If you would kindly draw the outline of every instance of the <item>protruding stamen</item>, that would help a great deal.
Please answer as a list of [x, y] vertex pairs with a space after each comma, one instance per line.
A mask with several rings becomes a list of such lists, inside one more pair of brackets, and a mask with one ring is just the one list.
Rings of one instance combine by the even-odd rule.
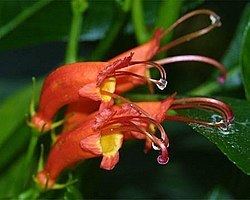
[[[167, 164], [169, 160], [167, 148], [169, 143], [165, 143], [165, 142], [160, 140], [156, 137], [153, 135], [148, 135], [148, 136], [154, 144], [155, 144], [160, 148], [161, 152], [161, 153], [157, 158], [157, 162], [162, 165], [163, 165]], [[148, 134], [148, 132], [145, 133]]]
[[203, 56], [197, 55], [182, 55], [180, 56], [176, 56], [170, 57], [155, 61], [157, 63], [161, 65], [162, 65], [179, 62], [184, 62], [188, 61], [193, 62], [201, 62], [209, 64], [214, 67], [218, 69], [219, 70], [221, 75], [220, 76], [218, 79], [218, 81], [223, 84], [226, 78], [227, 72], [225, 66], [217, 61], [211, 58]]
[[123, 123], [129, 120], [137, 122], [142, 123], [142, 122], [146, 124], [153, 124], [157, 127], [161, 134], [161, 138], [163, 142], [164, 141], [167, 145], [169, 142], [169, 140], [163, 128], [159, 123], [152, 119], [148, 117], [138, 116], [125, 116], [123, 117], [118, 117], [114, 118], [108, 122], [108, 123], [104, 125], [107, 126], [108, 126], [119, 123]]
[[167, 84], [167, 81], [166, 80], [161, 78], [158, 80], [142, 76], [131, 72], [123, 71], [117, 71], [117, 73], [116, 71], [114, 75], [111, 75], [116, 77], [121, 76], [132, 76], [137, 78], [140, 79], [145, 82], [145, 81], [147, 82], [149, 81], [156, 84], [157, 87], [162, 90], [166, 88]]
[[144, 80], [145, 81], [146, 80], [143, 76], [143, 79], [142, 76], [135, 74], [131, 72], [120, 71], [120, 69], [121, 69], [135, 65], [143, 64], [142, 66], [138, 66], [145, 68], [145, 65], [149, 65], [157, 68], [160, 74], [160, 78], [159, 80], [149, 79], [151, 81], [155, 83], [159, 89], [164, 90], [167, 84], [166, 77], [166, 73], [163, 67], [159, 64], [154, 62], [148, 61], [135, 61], [131, 62], [131, 61], [133, 54], [132, 52], [129, 57], [125, 57], [123, 60], [119, 60], [108, 66], [106, 68], [104, 71], [105, 72], [100, 73], [97, 78], [97, 86], [101, 85], [101, 84], [106, 78], [114, 76], [127, 75], [133, 76]]
[[[147, 123], [149, 123], [149, 122], [153, 124], [157, 127], [161, 134], [161, 137], [163, 141], [167, 141], [168, 144], [168, 139], [163, 127], [161, 126], [162, 125], [150, 117], [148, 113], [135, 104], [133, 103], [121, 96], [113, 93], [109, 93], [109, 92], [104, 91], [102, 92], [106, 95], [110, 95], [112, 98], [116, 98], [120, 99], [126, 103], [127, 103], [132, 107], [142, 114], [146, 116], [147, 117], [140, 117], [140, 120], [145, 119], [143, 120]], [[133, 117], [134, 119], [139, 117], [135, 116], [137, 117]]]
[[[126, 122], [122, 121], [122, 126], [116, 130], [112, 127], [110, 130], [115, 131], [133, 131], [141, 133], [148, 137], [152, 142], [154, 144], [161, 150], [161, 154], [157, 157], [157, 160], [159, 164], [167, 164], [168, 160], [169, 160], [167, 148], [168, 147], [168, 143], [167, 143], [163, 140], [161, 140], [152, 134], [143, 129], [135, 124], [136, 123], [131, 122], [131, 120], [126, 120]], [[110, 124], [107, 126], [112, 126], [115, 124]], [[120, 121], [122, 120], [117, 120]], [[117, 123], [116, 121], [115, 123]], [[107, 130], [106, 128], [105, 130]]]
[[215, 13], [209, 10], [205, 9], [200, 9], [202, 10], [196, 10], [187, 14], [180, 18], [172, 25], [162, 33], [161, 38], [168, 34], [170, 32], [180, 24], [190, 18], [197, 15], [208, 15], [211, 21], [211, 24], [208, 26], [204, 28], [194, 32], [181, 37], [167, 44], [159, 49], [158, 52], [166, 51], [167, 50], [173, 47], [182, 43], [186, 42], [203, 35], [209, 32], [213, 29], [217, 27], [221, 26], [221, 24], [220, 17]]
[[159, 64], [155, 62], [149, 61], [133, 61], [132, 63], [131, 61], [129, 66], [140, 64], [143, 64], [150, 65], [158, 69], [160, 73], [161, 78], [165, 80], [166, 80], [166, 73], [163, 67]]
[[188, 98], [178, 99], [174, 101], [170, 108], [175, 110], [180, 109], [184, 109], [197, 108], [214, 111], [220, 113], [223, 118], [223, 120], [219, 122], [210, 122], [203, 120], [198, 120], [182, 116], [175, 115], [173, 116], [166, 116], [166, 119], [169, 120], [181, 121], [189, 123], [196, 123], [209, 126], [214, 126], [221, 127], [230, 125], [234, 118], [234, 115], [229, 105], [226, 104], [218, 100], [209, 98], [201, 97], [195, 97], [193, 98]]

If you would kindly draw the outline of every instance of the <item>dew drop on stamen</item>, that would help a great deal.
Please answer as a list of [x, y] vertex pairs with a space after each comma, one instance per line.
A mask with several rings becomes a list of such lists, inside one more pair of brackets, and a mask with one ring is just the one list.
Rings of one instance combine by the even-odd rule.
[[223, 123], [223, 119], [222, 116], [215, 114], [214, 113], [211, 117], [212, 122], [215, 123]]
[[161, 90], [164, 90], [166, 88], [167, 84], [167, 80], [163, 79], [161, 79], [156, 82], [157, 87]]
[[225, 123], [222, 117], [222, 116], [214, 114], [214, 115], [211, 116], [212, 122], [215, 124], [220, 124], [220, 126], [218, 128], [220, 133], [224, 135], [226, 135], [231, 134], [236, 132], [233, 127], [232, 124]]
[[210, 15], [211, 24], [213, 25], [216, 24], [217, 26], [221, 26], [221, 24], [220, 17], [217, 15]]

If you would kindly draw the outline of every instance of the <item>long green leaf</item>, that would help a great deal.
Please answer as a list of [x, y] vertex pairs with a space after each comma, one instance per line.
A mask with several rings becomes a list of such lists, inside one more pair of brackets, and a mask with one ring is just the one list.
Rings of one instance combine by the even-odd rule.
[[0, 28], [0, 39], [1, 39], [10, 32], [14, 30], [17, 26], [24, 22], [24, 21], [30, 17], [35, 13], [41, 9], [53, 0], [39, 0], [32, 5], [26, 8], [15, 17], [15, 18], [11, 20], [6, 24]]
[[248, 24], [245, 29], [244, 34], [243, 45], [241, 53], [241, 65], [243, 81], [245, 90], [245, 94], [247, 99], [250, 100], [250, 20], [249, 18]]
[[[26, 180], [23, 178], [26, 178], [25, 173], [29, 173], [31, 172], [27, 172], [25, 168], [24, 167], [25, 162], [25, 158], [24, 154], [23, 154], [13, 162], [13, 164], [9, 166], [8, 170], [5, 171], [1, 173], [0, 182], [0, 198], [13, 198], [17, 196], [24, 188], [24, 184]], [[33, 162], [30, 164], [34, 165], [34, 159]]]
[[[1, 118], [0, 125], [1, 129], [0, 130], [0, 146], [4, 145], [3, 144], [11, 135], [27, 118], [27, 116], [29, 112], [29, 106], [31, 99], [32, 87], [28, 86], [7, 98], [0, 106], [0, 114]], [[39, 83], [37, 83], [35, 88], [36, 98], [38, 95], [39, 90], [40, 92], [41, 83], [40, 81]]]
[[[231, 106], [235, 116], [233, 123], [226, 129], [228, 130], [224, 130], [217, 128], [211, 128], [203, 126], [195, 125], [191, 125], [194, 130], [208, 138], [212, 142], [237, 166], [244, 172], [250, 176], [250, 103], [246, 101], [242, 100], [227, 98], [222, 99]], [[207, 115], [203, 112], [195, 111], [191, 111], [189, 110], [184, 112], [190, 116], [196, 118], [205, 118]]]
[[214, 187], [212, 191], [211, 190], [209, 194], [208, 194], [206, 199], [209, 200], [216, 200], [225, 199], [229, 199], [227, 200], [233, 199], [231, 195], [229, 194], [230, 193], [223, 188], [218, 186], [216, 187]]
[[13, 159], [16, 159], [26, 148], [27, 147], [30, 135], [30, 130], [25, 123], [17, 128], [11, 136], [0, 148], [0, 158], [1, 156], [0, 163], [0, 169], [1, 171], [9, 166], [10, 163], [13, 162]]
[[[13, 31], [4, 36], [0, 42], [0, 50], [2, 50], [26, 46], [33, 44], [38, 44], [43, 42], [54, 41], [65, 41], [65, 39], [68, 35], [68, 32], [70, 28], [70, 15], [71, 17], [70, 1], [53, 1], [47, 6], [39, 10], [33, 14], [32, 18], [29, 18], [24, 21]], [[86, 19], [84, 23], [84, 26], [81, 31], [81, 40], [96, 40], [102, 38], [107, 30], [109, 26], [112, 22], [113, 14], [112, 10], [114, 7], [115, 2], [109, 1], [89, 1], [89, 11], [86, 15]], [[9, 12], [1, 12], [0, 28], [4, 26], [10, 21], [14, 19], [20, 13], [32, 5], [32, 1], [18, 1], [21, 3], [17, 3], [16, 1], [0, 1], [0, 9]]]

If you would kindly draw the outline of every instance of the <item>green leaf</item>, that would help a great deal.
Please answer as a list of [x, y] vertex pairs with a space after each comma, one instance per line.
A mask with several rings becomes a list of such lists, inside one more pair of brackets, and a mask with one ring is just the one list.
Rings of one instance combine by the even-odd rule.
[[0, 158], [1, 156], [0, 163], [0, 170], [3, 170], [3, 168], [7, 168], [11, 161], [12, 163], [14, 158], [15, 160], [24, 150], [28, 145], [28, 141], [30, 137], [30, 131], [29, 126], [28, 128], [26, 124], [22, 124], [24, 125], [19, 126], [15, 132], [11, 135], [11, 138], [6, 141], [0, 148]]
[[208, 194], [206, 199], [209, 200], [215, 200], [226, 199], [230, 200], [228, 199], [233, 199], [231, 195], [224, 189], [222, 187], [216, 186], [218, 187], [213, 188], [213, 190]]
[[222, 60], [223, 63], [226, 67], [231, 68], [238, 66], [239, 66], [240, 60], [240, 51], [239, 51], [242, 47], [243, 35], [247, 25], [249, 23], [250, 17], [250, 4], [248, 3], [245, 8], [240, 19], [239, 24], [237, 28], [234, 36], [227, 51]]
[[30, 6], [29, 6], [19, 13], [18, 13], [16, 17], [11, 20], [0, 28], [0, 38], [4, 37], [6, 35], [10, 32], [12, 31], [19, 25], [34, 14], [35, 13], [48, 4], [53, 0], [38, 0], [38, 1], [34, 3]]
[[65, 191], [63, 199], [65, 200], [78, 199], [83, 199], [81, 194], [79, 190], [73, 185], [68, 186], [66, 188], [66, 193]]
[[[38, 44], [43, 42], [54, 41], [64, 41], [68, 34], [70, 28], [71, 10], [70, 1], [52, 1], [50, 4], [40, 9], [30, 17], [25, 20], [17, 26], [8, 34], [3, 37], [0, 41], [0, 50], [26, 46], [33, 44]], [[81, 31], [81, 37], [80, 37], [82, 41], [89, 40], [96, 40], [102, 38], [110, 25], [112, 24], [113, 14], [112, 10], [114, 9], [115, 2], [111, 1], [89, 1], [89, 5], [88, 12], [84, 18], [84, 25]], [[18, 1], [18, 3], [15, 1], [0, 1], [0, 9], [9, 11], [7, 12], [1, 12], [0, 27], [5, 26], [11, 20], [17, 17], [19, 13], [20, 13], [27, 9], [34, 4], [33, 1]]]
[[[38, 9], [36, 9], [27, 17], [23, 17], [21, 21], [18, 16], [20, 13], [29, 11], [31, 7], [35, 5], [34, 1], [17, 0], [15, 1], [0, 1], [0, 11], [9, 11], [7, 12], [1, 12], [0, 17], [0, 29], [16, 18], [18, 17], [18, 22], [11, 30], [11, 31], [0, 40], [0, 50], [4, 50], [13, 48], [29, 46], [29, 45], [38, 44], [51, 41], [63, 41], [67, 38], [70, 27], [71, 13], [70, 4], [69, 0], [62, 1], [40, 0], [46, 3]], [[116, 1], [88, 1], [89, 4], [88, 11], [84, 17], [84, 24], [81, 31], [81, 41], [90, 41], [102, 39], [109, 28], [116, 21], [117, 13], [112, 11], [116, 10]], [[153, 1], [145, 1], [145, 13], [151, 13], [150, 16], [145, 16], [146, 24], [151, 24], [157, 14], [159, 5]], [[196, 1], [186, 1], [182, 9], [186, 11], [203, 2], [200, 0]], [[47, 6], [46, 1], [50, 2]]]
[[19, 195], [18, 194], [18, 199], [20, 200], [24, 200], [37, 199], [39, 197], [40, 193], [40, 191], [36, 188], [31, 188], [27, 190]]
[[16, 193], [17, 195], [16, 189], [17, 189], [15, 184], [13, 180], [19, 179], [18, 178], [21, 172], [20, 169], [23, 163], [24, 158], [20, 158], [22, 159], [19, 159], [12, 163], [14, 164], [8, 167], [10, 168], [3, 173], [5, 174], [1, 174], [0, 181], [0, 197], [3, 198], [8, 198], [13, 197]]
[[[0, 114], [1, 118], [0, 125], [0, 146], [2, 146], [6, 140], [8, 140], [10, 137], [20, 125], [24, 123], [27, 118], [27, 116], [29, 112], [29, 106], [31, 99], [32, 95], [32, 86], [28, 86], [7, 98], [0, 106]], [[38, 93], [40, 90], [41, 86], [41, 82], [38, 82], [35, 87], [35, 96], [38, 97]]]
[[[25, 154], [23, 154], [15, 160], [14, 161], [11, 165], [9, 165], [8, 169], [4, 171], [1, 171], [0, 182], [0, 198], [13, 198], [15, 197], [24, 189], [26, 180], [26, 173], [30, 173], [30, 171], [25, 171], [28, 170], [24, 168], [25, 164]], [[35, 163], [33, 158], [33, 161], [29, 167], [34, 166]]]
[[243, 80], [245, 90], [245, 94], [247, 99], [250, 100], [250, 20], [249, 20], [244, 32], [243, 45], [241, 52], [241, 65]]
[[[250, 176], [250, 103], [246, 101], [242, 100], [226, 98], [221, 99], [231, 106], [235, 116], [233, 123], [229, 126], [227, 130], [223, 130], [218, 128], [213, 128], [197, 125], [191, 125], [192, 128], [209, 139], [212, 142], [237, 166], [244, 172]], [[207, 117], [207, 113], [201, 112], [197, 110], [188, 110], [183, 112], [194, 118], [202, 119]], [[211, 117], [211, 113], [209, 116]]]

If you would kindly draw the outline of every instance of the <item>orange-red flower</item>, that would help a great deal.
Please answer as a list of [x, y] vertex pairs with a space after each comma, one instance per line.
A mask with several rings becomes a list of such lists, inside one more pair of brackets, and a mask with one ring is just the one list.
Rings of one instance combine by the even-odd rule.
[[[184, 16], [166, 30], [157, 30], [151, 40], [140, 46], [132, 49], [106, 62], [88, 62], [78, 63], [62, 66], [50, 74], [45, 80], [40, 98], [38, 110], [32, 118], [31, 122], [32, 126], [41, 131], [48, 131], [51, 127], [53, 118], [59, 109], [68, 104], [68, 108], [65, 118], [64, 127], [62, 132], [58, 137], [50, 152], [44, 169], [37, 174], [36, 179], [41, 187], [45, 187], [52, 188], [55, 183], [57, 178], [64, 169], [76, 164], [80, 161], [91, 158], [98, 157], [102, 157], [100, 167], [107, 170], [113, 169], [119, 161], [119, 150], [122, 146], [123, 142], [130, 139], [141, 139], [145, 140], [145, 152], [148, 152], [152, 147], [156, 150], [160, 150], [160, 154], [157, 158], [158, 163], [162, 164], [166, 164], [169, 159], [168, 150], [169, 140], [161, 123], [166, 120], [173, 121], [180, 121], [188, 123], [194, 123], [206, 126], [226, 127], [233, 121], [233, 113], [228, 105], [218, 100], [204, 97], [185, 98], [177, 99], [174, 94], [165, 100], [158, 102], [143, 102], [133, 103], [118, 95], [146, 82], [152, 82], [156, 84], [159, 89], [164, 89], [167, 83], [165, 71], [161, 65], [177, 62], [192, 61], [207, 63], [215, 67], [220, 70], [221, 74], [218, 81], [223, 82], [226, 76], [226, 71], [223, 65], [213, 59], [197, 55], [184, 55], [165, 58], [154, 62], [150, 61], [157, 53], [167, 50], [179, 44], [190, 40], [206, 33], [220, 25], [219, 17], [211, 11], [207, 10], [197, 10]], [[161, 47], [160, 42], [162, 38], [182, 22], [193, 16], [203, 14], [210, 16], [211, 21], [211, 25], [198, 31], [179, 38]], [[217, 122], [198, 119], [177, 114], [180, 109], [200, 109], [211, 110], [221, 115], [221, 121]], [[149, 74], [149, 68], [153, 66], [157, 68], [160, 74], [160, 80], [152, 79]], [[168, 115], [167, 111], [171, 109], [177, 111], [174, 115]], [[121, 101], [117, 103], [113, 100], [117, 98]], [[161, 134], [157, 137], [157, 132]]]
[[[169, 50], [175, 46], [205, 34], [215, 28], [220, 26], [220, 20], [219, 16], [215, 13], [209, 10], [202, 9], [191, 12], [178, 19], [175, 23], [165, 30], [161, 29], [156, 30], [152, 38], [147, 42], [137, 47], [131, 49], [109, 60], [108, 62], [113, 62], [117, 60], [121, 59], [133, 52], [133, 56], [130, 62], [135, 63], [139, 61], [145, 61], [140, 64], [129, 66], [124, 69], [127, 73], [137, 74], [138, 76], [147, 77], [146, 79], [149, 80], [150, 76], [149, 67], [145, 66], [151, 62], [145, 62], [152, 59], [156, 55], [160, 52]], [[184, 21], [196, 15], [208, 15], [211, 20], [211, 24], [207, 27], [192, 33], [188, 34], [177, 39], [161, 47], [161, 39], [163, 38], [176, 27]], [[220, 70], [221, 76], [218, 78], [219, 82], [223, 82], [226, 77], [226, 71], [224, 66], [220, 63], [213, 59], [204, 56], [196, 55], [183, 55], [177, 56], [170, 57], [155, 61], [157, 64], [164, 65], [179, 62], [202, 62], [210, 65]], [[116, 94], [120, 94], [134, 88], [133, 87], [146, 83], [139, 78], [134, 76], [124, 76], [125, 74], [123, 72], [122, 76], [116, 77]], [[72, 118], [85, 118], [86, 114], [90, 114], [87, 109], [84, 115], [84, 108], [88, 109], [85, 105], [85, 101], [81, 100], [80, 101], [69, 104], [67, 109], [66, 116], [66, 121]], [[152, 89], [152, 85], [148, 82], [150, 89]], [[70, 123], [66, 122], [66, 128]]]
[[[38, 111], [32, 118], [31, 122], [32, 126], [41, 131], [45, 131], [50, 129], [52, 120], [58, 110], [65, 105], [85, 99], [91, 99], [94, 101], [101, 101], [104, 108], [108, 104], [112, 103], [112, 98], [108, 95], [106, 95], [102, 92], [107, 92], [114, 93], [116, 89], [116, 78], [122, 76], [134, 76], [142, 82], [144, 82], [147, 78], [127, 71], [122, 71], [122, 69], [145, 62], [144, 61], [135, 63], [131, 62], [133, 54], [132, 52], [128, 56], [113, 62], [94, 62], [76, 63], [63, 66], [57, 69], [46, 78], [41, 93]], [[166, 75], [164, 69], [159, 64], [148, 62], [145, 64], [151, 64], [157, 67], [161, 74], [161, 80], [147, 79], [164, 88], [166, 83]]]
[[[167, 120], [181, 121], [191, 123], [196, 123], [207, 126], [223, 127], [229, 125], [233, 119], [233, 114], [229, 106], [219, 100], [201, 97], [177, 99], [173, 95], [162, 102], [144, 102], [132, 103], [127, 102], [119, 106], [113, 106], [89, 115], [86, 120], [82, 123], [78, 121], [72, 121], [72, 123], [79, 123], [78, 127], [68, 132], [65, 132], [59, 136], [50, 153], [45, 167], [37, 176], [37, 180], [42, 187], [52, 187], [62, 170], [77, 163], [82, 160], [103, 156], [100, 167], [107, 170], [113, 169], [119, 160], [119, 151], [124, 140], [133, 139], [142, 139], [146, 140], [146, 152], [150, 149], [152, 145], [155, 149], [160, 150], [160, 154], [157, 160], [160, 164], [166, 164], [169, 159], [167, 148], [169, 145], [169, 140], [163, 128], [160, 123]], [[195, 119], [177, 115], [168, 115], [167, 112], [170, 108], [176, 111], [180, 109], [189, 109], [194, 108], [211, 110], [221, 114], [222, 120], [219, 122], [212, 122]], [[158, 129], [160, 133], [160, 138], [156, 137], [156, 130]]]

